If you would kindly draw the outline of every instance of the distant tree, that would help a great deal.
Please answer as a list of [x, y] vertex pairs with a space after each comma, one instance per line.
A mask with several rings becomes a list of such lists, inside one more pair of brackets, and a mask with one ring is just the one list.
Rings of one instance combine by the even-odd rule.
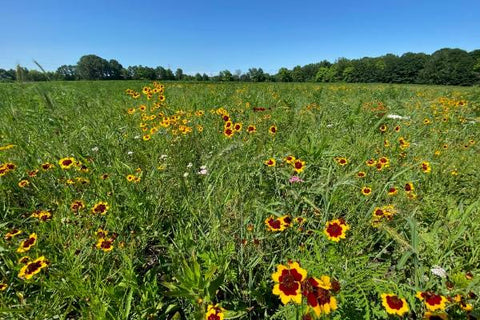
[[247, 76], [251, 81], [256, 82], [264, 82], [266, 79], [265, 74], [262, 68], [250, 68], [247, 74]]
[[167, 69], [166, 70], [166, 76], [165, 80], [175, 80], [175, 75], [174, 75], [172, 70], [169, 68]]
[[30, 81], [48, 81], [47, 76], [45, 73], [35, 70], [29, 70], [27, 76], [27, 80]]
[[200, 73], [196, 73], [195, 76], [195, 81], [203, 81], [202, 75]]
[[90, 80], [99, 80], [108, 78], [108, 70], [109, 66], [108, 61], [96, 55], [91, 54], [89, 55], [85, 55], [81, 57], [77, 64], [77, 73], [81, 79]]
[[233, 77], [232, 73], [228, 70], [223, 70], [225, 71], [221, 71], [218, 76], [220, 81], [233, 81]]
[[122, 79], [123, 74], [122, 69], [123, 71], [123, 66], [116, 60], [112, 59], [108, 62], [107, 71], [107, 77], [108, 79], [117, 80]]
[[127, 70], [130, 78], [136, 80], [155, 80], [156, 78], [156, 74], [155, 69], [154, 69], [150, 67], [146, 67], [141, 65], [139, 66], [129, 66]]
[[28, 81], [28, 75], [29, 71], [27, 68], [19, 66], [18, 64], [15, 71], [16, 77], [15, 75], [16, 80], [21, 82]]
[[455, 49], [445, 48], [437, 51], [432, 54], [426, 63], [421, 76], [425, 82], [435, 84], [458, 85], [470, 85], [474, 83], [475, 79], [474, 68], [475, 62], [472, 56], [465, 51], [460, 49]]
[[11, 69], [10, 70], [0, 69], [0, 82], [11, 82], [16, 80], [16, 75], [15, 70]]
[[422, 53], [414, 53], [408, 52], [399, 57], [395, 70], [396, 78], [393, 82], [400, 83], [421, 83], [420, 74], [422, 73], [426, 63], [429, 58], [429, 55]]
[[305, 80], [305, 75], [303, 70], [301, 66], [298, 65], [294, 67], [291, 73], [292, 79], [295, 82], [304, 82]]
[[160, 66], [159, 66], [155, 68], [156, 78], [158, 80], [166, 80], [167, 76], [166, 69]]
[[77, 79], [77, 75], [76, 66], [72, 65], [63, 65], [56, 69], [56, 77], [60, 80], [65, 80], [69, 81]]
[[208, 75], [204, 73], [203, 72], [202, 79], [204, 81], [209, 81], [210, 79]]
[[334, 66], [326, 67], [320, 67], [316, 75], [315, 81], [320, 82], [333, 82], [335, 81], [336, 71], [336, 66], [332, 65]]
[[276, 75], [277, 81], [282, 82], [291, 82], [292, 80], [291, 72], [287, 69], [287, 68], [283, 67], [282, 68], [281, 67]]
[[233, 76], [233, 80], [236, 81], [240, 81], [240, 79], [242, 72], [240, 69], [236, 69]]
[[175, 80], [182, 80], [184, 76], [183, 71], [181, 68], [177, 68], [175, 74]]

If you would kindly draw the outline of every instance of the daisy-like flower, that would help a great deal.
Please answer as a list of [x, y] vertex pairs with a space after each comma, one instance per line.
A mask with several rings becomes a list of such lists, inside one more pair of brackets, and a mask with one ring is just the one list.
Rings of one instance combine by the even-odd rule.
[[34, 276], [34, 275], [38, 273], [44, 268], [48, 266], [49, 262], [44, 256], [41, 256], [33, 261], [26, 264], [20, 269], [18, 276], [20, 278], [27, 280]]
[[36, 233], [33, 233], [29, 235], [29, 238], [23, 241], [22, 242], [19, 247], [16, 251], [18, 253], [23, 253], [28, 251], [36, 244], [37, 238], [37, 237]]
[[335, 297], [331, 294], [334, 289], [338, 289], [339, 290], [338, 282], [335, 282], [337, 288], [333, 288], [332, 283], [330, 280], [330, 277], [324, 275], [320, 277], [320, 279], [313, 277], [308, 278], [307, 280], [302, 283], [302, 294], [306, 297], [307, 301], [307, 305], [309, 309], [313, 309], [314, 313], [318, 318], [322, 314], [328, 314], [337, 309], [337, 302]]
[[103, 237], [102, 237], [98, 239], [96, 246], [99, 249], [103, 250], [104, 252], [108, 252], [112, 250], [113, 250], [113, 244], [114, 240], [110, 238], [111, 239], [107, 239]]
[[415, 188], [414, 187], [412, 182], [407, 182], [404, 187], [404, 190], [408, 193], [414, 191]]
[[72, 168], [75, 164], [76, 162], [74, 158], [72, 157], [67, 157], [59, 160], [58, 163], [63, 170], [64, 168], [64, 170]]
[[6, 235], [4, 237], [5, 240], [8, 241], [15, 237], [23, 232], [22, 230], [17, 229], [13, 229], [6, 233]]
[[143, 140], [144, 141], [149, 141], [151, 139], [151, 135], [149, 134], [145, 134], [145, 136], [144, 134], [142, 138]]
[[39, 219], [40, 222], [45, 222], [52, 219], [52, 215], [50, 211], [42, 210], [38, 210], [34, 212], [33, 212], [31, 216], [32, 217]]
[[249, 125], [247, 128], [247, 132], [251, 134], [256, 132], [256, 126], [254, 125]]
[[339, 219], [335, 219], [327, 222], [325, 227], [324, 232], [328, 239], [335, 242], [339, 242], [341, 238], [342, 239], [345, 239], [346, 235], [346, 231], [350, 229], [349, 225], [341, 218]]
[[388, 191], [387, 195], [390, 196], [396, 195], [398, 193], [398, 189], [395, 187], [393, 186], [389, 188]]
[[286, 225], [278, 218], [274, 218], [272, 215], [265, 220], [265, 224], [266, 224], [268, 230], [274, 232], [282, 231], [286, 229]]
[[275, 283], [272, 293], [279, 296], [281, 301], [285, 305], [291, 301], [297, 304], [301, 304], [302, 295], [301, 284], [306, 278], [307, 272], [305, 269], [301, 268], [298, 262], [288, 262], [287, 266], [283, 265], [277, 265], [277, 272], [272, 274], [272, 278]]
[[340, 166], [344, 166], [348, 164], [348, 160], [344, 157], [336, 157], [335, 160]]
[[305, 161], [303, 161], [300, 159], [296, 159], [293, 164], [294, 170], [295, 172], [300, 173], [305, 170]]
[[372, 192], [372, 189], [370, 187], [366, 186], [364, 186], [363, 188], [362, 186], [361, 193], [365, 196], [370, 196]]
[[438, 295], [432, 292], [417, 292], [416, 297], [422, 301], [424, 301], [427, 310], [432, 311], [441, 310], [441, 311], [445, 310], [446, 306], [447, 298], [441, 295]]
[[132, 182], [135, 180], [135, 176], [131, 174], [130, 174], [126, 176], [127, 181]]
[[375, 159], [369, 159], [365, 162], [367, 166], [371, 167], [375, 166], [377, 162], [376, 161]]
[[284, 160], [285, 162], [289, 164], [293, 164], [296, 159], [293, 155], [289, 155], [285, 157]]
[[242, 123], [235, 123], [233, 126], [234, 131], [237, 132], [241, 132], [242, 128]]
[[20, 180], [22, 181], [18, 182], [18, 186], [21, 188], [24, 188], [30, 184], [31, 183], [27, 180]]
[[55, 167], [53, 164], [46, 162], [47, 163], [43, 163], [41, 166], [42, 170], [47, 171]]
[[275, 135], [277, 132], [277, 127], [275, 125], [271, 125], [269, 128], [269, 130], [268, 130], [271, 135]]
[[292, 223], [292, 219], [290, 215], [285, 215], [277, 219], [286, 227], [286, 228], [291, 226]]
[[266, 166], [273, 167], [276, 165], [276, 160], [274, 158], [270, 158], [270, 159], [264, 161], [264, 163]]
[[384, 156], [379, 158], [377, 163], [381, 163], [383, 167], [389, 167], [390, 164], [390, 160], [386, 157]]
[[431, 172], [431, 166], [429, 162], [425, 161], [424, 160], [421, 164], [421, 168], [423, 172], [428, 174], [429, 173]]
[[0, 292], [3, 291], [4, 291], [8, 288], [8, 284], [1, 282], [0, 283]]
[[105, 202], [101, 201], [97, 203], [91, 208], [91, 212], [94, 214], [98, 214], [105, 215], [109, 209], [110, 208], [107, 202]]
[[384, 133], [385, 132], [387, 131], [387, 126], [384, 124], [382, 124], [379, 128], [380, 132]]
[[226, 138], [231, 138], [234, 134], [234, 130], [230, 128], [225, 128], [223, 132], [224, 136], [228, 137]]
[[385, 308], [388, 314], [394, 314], [400, 316], [402, 316], [409, 311], [409, 308], [407, 303], [405, 299], [404, 298], [400, 298], [394, 294], [392, 293], [385, 293], [381, 294], [382, 304]]
[[70, 208], [71, 210], [76, 212], [80, 210], [85, 208], [85, 202], [84, 204], [83, 200], [75, 200], [71, 203]]
[[356, 175], [358, 178], [362, 178], [366, 177], [366, 173], [363, 171], [361, 171], [356, 174]]
[[225, 309], [224, 309], [217, 304], [215, 305], [209, 305], [207, 309], [207, 312], [205, 316], [205, 320], [222, 320], [224, 319], [224, 315]]

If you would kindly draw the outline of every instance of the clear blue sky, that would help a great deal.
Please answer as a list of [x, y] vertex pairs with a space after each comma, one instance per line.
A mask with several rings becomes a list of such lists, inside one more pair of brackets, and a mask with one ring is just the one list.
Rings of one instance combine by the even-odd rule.
[[83, 54], [95, 54], [107, 59], [116, 59], [125, 67], [132, 65], [163, 66], [174, 70], [180, 66], [187, 74], [202, 73], [215, 74], [224, 69], [248, 71], [249, 67], [262, 67], [266, 72], [275, 73], [282, 65], [289, 68], [326, 59], [333, 62], [338, 57], [357, 58], [368, 56], [378, 56], [388, 53], [422, 52], [431, 53], [443, 47], [460, 48], [467, 50], [480, 49], [480, 0], [378, 0], [294, 1], [228, 0], [208, 1], [158, 0], [154, 1], [90, 0], [1, 0], [0, 39], [0, 68], [13, 68], [18, 64], [34, 69], [33, 59], [37, 60], [45, 69], [53, 71], [62, 64], [75, 64]]

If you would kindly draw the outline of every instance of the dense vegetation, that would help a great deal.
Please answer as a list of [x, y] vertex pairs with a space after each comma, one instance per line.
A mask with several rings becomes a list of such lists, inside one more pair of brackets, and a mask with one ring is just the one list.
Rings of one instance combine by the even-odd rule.
[[4, 319], [299, 319], [326, 318], [342, 320], [403, 318], [420, 319], [478, 319], [480, 302], [480, 228], [479, 150], [480, 93], [477, 87], [448, 87], [409, 85], [245, 83], [169, 83], [165, 86], [137, 81], [80, 81], [0, 84], [0, 317]]
[[186, 75], [181, 68], [176, 69], [175, 73], [170, 69], [159, 66], [155, 68], [144, 66], [130, 66], [126, 69], [116, 60], [112, 59], [108, 61], [95, 55], [86, 55], [80, 58], [76, 65], [62, 65], [54, 72], [42, 72], [19, 67], [15, 70], [6, 70], [0, 69], [0, 81], [12, 81], [16, 79], [26, 81], [65, 80], [118, 80], [122, 79], [147, 80], [158, 80], [162, 81], [171, 80], [213, 81], [292, 82], [337, 82], [360, 83], [395, 83], [418, 84], [466, 85], [480, 84], [480, 49], [469, 52], [459, 49], [444, 48], [430, 55], [422, 53], [406, 53], [400, 56], [392, 54], [373, 58], [351, 59], [341, 58], [333, 63], [326, 61], [301, 66], [297, 66], [290, 70], [286, 68], [280, 68], [277, 74], [271, 75], [264, 72], [262, 68], [251, 68], [245, 74], [238, 70], [233, 73], [225, 69], [215, 76], [204, 74]]

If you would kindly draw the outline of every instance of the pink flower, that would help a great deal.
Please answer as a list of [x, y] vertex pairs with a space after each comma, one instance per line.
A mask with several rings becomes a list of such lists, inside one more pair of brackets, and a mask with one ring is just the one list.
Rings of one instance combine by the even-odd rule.
[[305, 181], [303, 180], [297, 176], [292, 176], [289, 180], [290, 183], [294, 183], [303, 182]]

